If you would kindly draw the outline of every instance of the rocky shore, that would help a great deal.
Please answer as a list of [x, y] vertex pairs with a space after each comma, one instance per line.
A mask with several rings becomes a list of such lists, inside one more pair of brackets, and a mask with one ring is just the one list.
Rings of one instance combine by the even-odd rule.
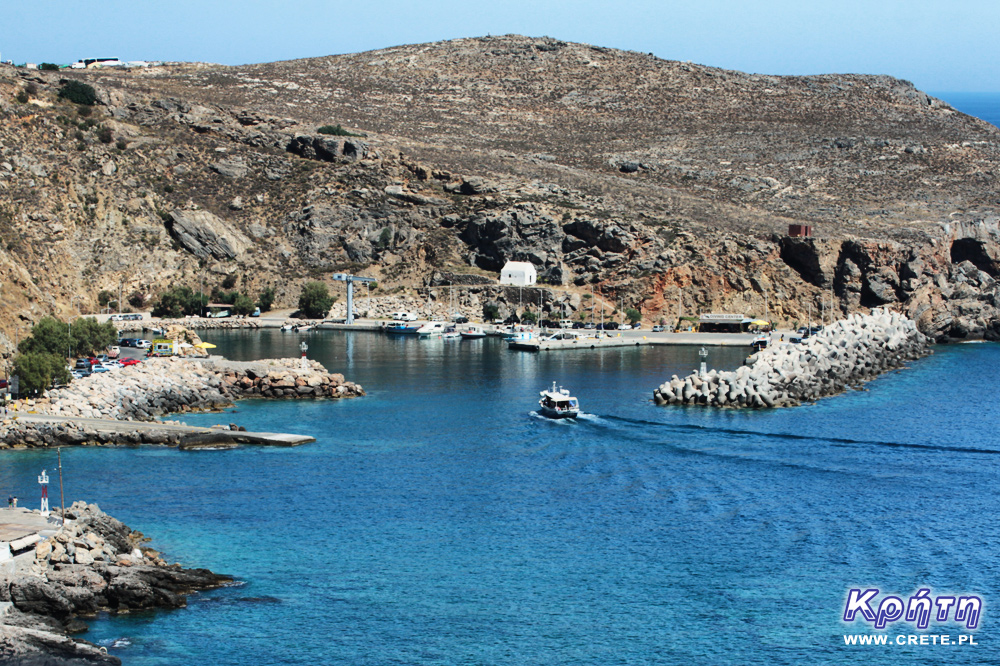
[[[171, 358], [151, 359], [137, 365], [76, 380], [68, 387], [51, 391], [42, 399], [15, 401], [13, 410], [59, 417], [133, 421], [148, 421], [166, 414], [221, 409], [244, 397], [284, 399], [301, 398], [340, 398], [364, 396], [363, 387], [345, 380], [342, 374], [328, 372], [319, 362], [311, 361], [302, 369], [299, 359], [272, 359], [253, 362], [235, 362], [216, 357], [205, 360]], [[92, 426], [68, 420], [64, 423], [32, 423], [6, 418], [0, 426], [0, 447], [119, 443], [124, 444], [152, 443], [177, 444], [183, 439], [181, 433], [145, 429], [141, 431], [124, 429], [114, 432], [96, 432]]]
[[675, 404], [741, 408], [766, 408], [792, 406], [842, 392], [851, 386], [859, 385], [907, 362], [928, 354], [929, 339], [920, 332], [913, 321], [897, 313], [874, 309], [870, 315], [854, 314], [827, 327], [799, 344], [779, 343], [751, 356], [747, 364], [734, 371], [719, 372], [713, 369], [703, 376], [696, 372], [682, 379], [676, 375], [653, 391], [655, 404]]
[[186, 606], [186, 596], [192, 592], [220, 587], [232, 581], [230, 577], [202, 569], [186, 569], [168, 563], [154, 550], [145, 546], [146, 538], [92, 504], [77, 501], [66, 512], [66, 526], [35, 545], [33, 561], [0, 579], [0, 601], [7, 610], [0, 615], [0, 663], [39, 666], [95, 664], [121, 664], [103, 648], [69, 636], [87, 630], [80, 618], [92, 617], [100, 611], [121, 613], [138, 610], [180, 608]]

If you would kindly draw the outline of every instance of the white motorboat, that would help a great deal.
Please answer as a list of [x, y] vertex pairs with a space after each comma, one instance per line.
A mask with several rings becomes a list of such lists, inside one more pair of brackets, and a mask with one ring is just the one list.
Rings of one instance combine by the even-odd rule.
[[431, 321], [417, 329], [416, 334], [423, 337], [434, 336], [440, 336], [445, 333], [450, 325], [448, 323], [439, 321]]
[[297, 326], [296, 331], [301, 333], [303, 332], [307, 332], [313, 329], [313, 325], [307, 324]]
[[486, 334], [482, 327], [474, 324], [466, 324], [461, 327], [459, 331], [461, 338], [466, 339], [478, 339], [485, 338]]
[[539, 414], [554, 419], [577, 417], [580, 412], [578, 400], [570, 395], [569, 391], [559, 387], [559, 389], [554, 381], [551, 389], [540, 391]]
[[281, 326], [280, 330], [283, 332], [287, 332], [291, 331], [295, 328], [292, 324], [289, 323], [282, 326]]

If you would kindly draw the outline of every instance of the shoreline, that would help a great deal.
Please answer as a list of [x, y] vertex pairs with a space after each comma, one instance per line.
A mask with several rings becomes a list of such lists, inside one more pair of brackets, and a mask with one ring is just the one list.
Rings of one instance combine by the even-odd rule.
[[[190, 438], [192, 446], [208, 447], [201, 435], [213, 434], [212, 445], [230, 448], [241, 443], [269, 443], [293, 446], [287, 439], [272, 437], [270, 442], [243, 431], [233, 424], [226, 430], [187, 427], [185, 432], [172, 427], [180, 424], [161, 423], [155, 419], [166, 415], [221, 410], [244, 398], [283, 399], [337, 399], [365, 396], [364, 389], [338, 373], [330, 373], [319, 362], [309, 361], [302, 367], [300, 359], [267, 359], [255, 362], [236, 362], [213, 356], [206, 361], [174, 358], [148, 359], [139, 365], [75, 380], [69, 387], [51, 391], [41, 399], [13, 401], [12, 410], [50, 419], [6, 418], [0, 423], [0, 449], [25, 448], [67, 445], [161, 444], [184, 447], [186, 439]], [[152, 430], [145, 424], [158, 424]]]
[[19, 520], [32, 534], [9, 544], [19, 546], [17, 553], [3, 562], [3, 572], [0, 576], [0, 663], [61, 665], [102, 664], [121, 664], [121, 660], [100, 647], [70, 635], [87, 631], [87, 624], [80, 618], [94, 618], [99, 612], [122, 613], [141, 610], [184, 608], [189, 594], [230, 585], [234, 578], [204, 569], [188, 569], [166, 562], [157, 551], [144, 545], [149, 539], [103, 511], [96, 505], [78, 501], [66, 509], [66, 526], [62, 527], [57, 509], [44, 521], [51, 527], [39, 530], [39, 521], [45, 520], [37, 511], [6, 509], [8, 520]]

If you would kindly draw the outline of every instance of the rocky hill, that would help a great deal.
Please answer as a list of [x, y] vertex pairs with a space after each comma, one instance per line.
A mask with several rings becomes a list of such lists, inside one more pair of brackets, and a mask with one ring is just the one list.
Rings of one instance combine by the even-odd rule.
[[[302, 282], [342, 270], [378, 277], [380, 294], [398, 294], [436, 284], [490, 282], [507, 259], [532, 261], [554, 294], [544, 300], [582, 308], [580, 295], [594, 288], [615, 306], [639, 307], [649, 320], [682, 314], [715, 310], [764, 315], [789, 325], [829, 307], [844, 313], [887, 305], [904, 311], [935, 338], [1000, 337], [999, 130], [890, 77], [850, 75], [787, 77], [753, 75], [552, 39], [502, 36], [398, 47], [374, 52], [236, 67], [184, 63], [136, 71], [39, 72], [0, 67], [0, 259], [2, 330], [10, 340], [43, 314], [95, 310], [98, 290], [154, 295], [172, 284], [217, 286], [230, 274], [248, 294], [274, 285], [280, 305], [293, 306]], [[82, 79], [97, 89], [100, 102], [89, 117], [55, 96], [62, 80]], [[813, 225], [815, 239], [787, 238], [788, 224]], [[352, 136], [319, 134], [322, 125], [342, 125]]]

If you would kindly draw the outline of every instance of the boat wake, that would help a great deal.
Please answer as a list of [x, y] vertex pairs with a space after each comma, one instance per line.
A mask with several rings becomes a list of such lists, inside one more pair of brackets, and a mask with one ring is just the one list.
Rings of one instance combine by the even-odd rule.
[[788, 433], [774, 433], [691, 424], [675, 424], [612, 416], [606, 419], [624, 424], [659, 427], [677, 432], [711, 432], [729, 435], [751, 437], [761, 437], [775, 439], [826, 442], [836, 445], [862, 445], [895, 448], [902, 448], [951, 452], [986, 454], [1000, 454], [1000, 450], [971, 447], [943, 446], [929, 444], [892, 442], [886, 441], [868, 440]]

